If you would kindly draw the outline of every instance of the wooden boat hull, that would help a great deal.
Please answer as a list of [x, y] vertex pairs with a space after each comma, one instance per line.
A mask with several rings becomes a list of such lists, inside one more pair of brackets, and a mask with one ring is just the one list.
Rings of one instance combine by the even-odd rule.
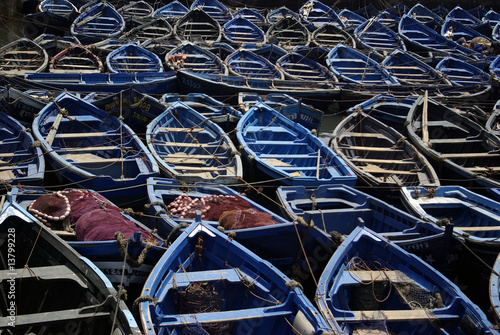
[[[109, 199], [126, 197], [146, 195], [145, 183], [148, 177], [159, 175], [159, 168], [150, 152], [133, 131], [116, 117], [110, 116], [89, 103], [75, 97], [68, 93], [63, 93], [56, 98], [54, 102], [47, 105], [34, 120], [33, 129], [35, 136], [41, 143], [43, 150], [48, 153], [47, 158], [53, 168], [57, 170], [62, 177], [83, 188], [92, 189], [102, 194]], [[65, 118], [59, 111], [63, 109], [69, 111]], [[125, 153], [119, 148], [123, 146], [128, 148]], [[126, 195], [122, 190], [127, 189]], [[79, 106], [78, 110], [73, 106]]]
[[270, 179], [284, 185], [294, 185], [317, 186], [324, 183], [340, 182], [352, 185], [357, 181], [351, 169], [346, 166], [344, 161], [307, 129], [301, 125], [292, 121], [265, 104], [260, 103], [256, 105], [243, 115], [238, 124], [236, 135], [240, 144], [243, 148], [245, 157], [261, 172]]
[[240, 92], [251, 92], [263, 95], [276, 92], [287, 94], [304, 102], [318, 108], [328, 108], [332, 101], [337, 100], [340, 96], [341, 91], [337, 87], [320, 82], [293, 81], [287, 80], [282, 81], [258, 79], [247, 79], [235, 76], [208, 75], [191, 73], [187, 71], [178, 71], [177, 75], [180, 85], [181, 93], [186, 94], [193, 92], [206, 94], [233, 105], [237, 104], [237, 97]]
[[20, 76], [28, 72], [41, 72], [45, 70], [48, 64], [48, 60], [49, 60], [47, 52], [36, 43], [27, 38], [21, 38], [19, 39], [7, 44], [0, 48], [0, 66], [3, 75]]
[[[177, 335], [185, 331], [209, 331], [214, 328], [246, 332], [250, 329], [254, 332], [271, 332], [275, 334], [284, 334], [293, 333], [292, 329], [304, 332], [306, 328], [313, 333], [319, 333], [328, 327], [299, 288], [291, 289], [284, 286], [288, 279], [282, 272], [247, 249], [210, 226], [202, 223], [196, 223], [187, 228], [175, 241], [162, 258], [149, 277], [142, 294], [159, 300], [154, 307], [150, 301], [140, 302], [141, 321], [147, 334], [155, 334], [164, 330]], [[181, 300], [195, 287], [199, 287], [203, 281], [205, 287], [214, 289], [218, 297], [212, 296], [207, 304], [202, 302], [195, 303], [188, 311]], [[241, 277], [249, 279], [255, 289], [254, 294], [245, 294], [246, 289]], [[192, 258], [195, 246], [203, 244], [203, 253], [196, 259]], [[174, 302], [171, 294], [178, 291], [180, 304]], [[273, 301], [274, 297], [279, 297], [281, 302]], [[273, 292], [272, 296], [265, 292]], [[225, 282], [226, 288], [221, 287]], [[229, 293], [233, 299], [228, 298]]]
[[[344, 332], [348, 334], [357, 334], [356, 329], [385, 329], [395, 333], [411, 330], [427, 333], [436, 333], [432, 322], [442, 320], [442, 330], [447, 333], [459, 333], [467, 327], [461, 320], [471, 320], [474, 331], [492, 334], [491, 325], [486, 316], [455, 284], [421, 260], [411, 255], [391, 242], [387, 242], [382, 236], [364, 227], [357, 227], [336, 251], [320, 278], [316, 298], [319, 308], [325, 318], [334, 319], [338, 322]], [[415, 303], [419, 298], [409, 298], [409, 291], [421, 294], [421, 303]], [[406, 291], [400, 290], [399, 285], [406, 287]], [[368, 285], [359, 285], [364, 282]], [[393, 288], [390, 292], [387, 287]], [[386, 261], [390, 256], [390, 262]]]
[[[4, 308], [6, 312], [0, 319], [0, 329], [6, 331], [33, 332], [38, 333], [48, 331], [53, 333], [66, 332], [70, 329], [78, 329], [87, 334], [98, 334], [115, 331], [122, 334], [142, 334], [130, 311], [106, 277], [87, 259], [76, 252], [17, 204], [6, 202], [2, 209], [0, 230], [4, 241], [2, 255], [11, 255], [8, 260], [5, 256], [4, 263], [9, 267], [3, 267], [2, 286], [4, 290], [3, 296], [5, 303]], [[15, 288], [15, 301], [7, 292], [13, 292], [9, 287]], [[29, 272], [25, 269], [29, 263]]]
[[163, 94], [167, 92], [173, 92], [178, 90], [178, 82], [174, 72], [139, 73], [130, 74], [124, 73], [117, 74], [95, 73], [31, 73], [26, 75], [25, 78], [0, 76], [0, 81], [5, 84], [9, 84], [13, 86], [24, 90], [33, 89], [37, 89], [53, 91], [63, 91], [67, 90], [73, 92], [90, 93], [94, 92], [109, 93], [117, 93], [127, 89], [132, 88], [142, 93], [151, 94]]
[[237, 150], [230, 138], [219, 126], [192, 108], [180, 102], [174, 102], [161, 114], [148, 124], [146, 135], [146, 141], [150, 150], [163, 171], [167, 176], [181, 180], [187, 183], [202, 182], [209, 182], [225, 184], [236, 184], [243, 176], [243, 168], [240, 156], [236, 154]]
[[280, 80], [284, 79], [284, 74], [276, 65], [265, 58], [250, 51], [243, 49], [239, 49], [227, 56], [225, 61], [231, 73], [246, 78], [276, 79]]
[[133, 43], [130, 43], [120, 47], [108, 54], [106, 58], [107, 66], [110, 72], [117, 73], [154, 72], [163, 72], [163, 67], [161, 59], [155, 54]]

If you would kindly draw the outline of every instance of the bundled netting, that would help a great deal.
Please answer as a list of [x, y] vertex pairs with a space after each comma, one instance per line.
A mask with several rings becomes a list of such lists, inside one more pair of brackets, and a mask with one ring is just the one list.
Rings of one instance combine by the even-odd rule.
[[[353, 303], [357, 310], [378, 310], [380, 303], [389, 298], [390, 289], [394, 288], [403, 303], [413, 310], [422, 309], [430, 309], [442, 307], [442, 299], [439, 293], [434, 294], [426, 289], [420, 286], [403, 272], [398, 270], [391, 270], [376, 262], [367, 265], [363, 260], [357, 258], [348, 263], [347, 271], [374, 271], [373, 279], [379, 276], [386, 280], [374, 280], [356, 289], [353, 293], [354, 300]], [[389, 293], [384, 293], [389, 290]]]
[[[193, 314], [202, 313], [219, 312], [222, 310], [225, 298], [224, 281], [218, 281], [214, 283], [210, 282], [198, 282], [192, 283], [184, 290], [179, 292], [178, 297], [178, 314]], [[190, 325], [183, 328], [182, 333], [185, 334], [207, 334], [214, 335], [227, 333], [232, 327], [232, 322], [218, 322], [216, 323], [209, 323], [197, 325]]]
[[57, 192], [50, 194], [44, 194], [32, 202], [28, 208], [28, 210], [48, 226], [53, 229], [69, 231], [75, 231], [77, 240], [84, 241], [94, 241], [115, 240], [115, 232], [122, 232], [124, 239], [132, 236], [135, 232], [140, 231], [144, 241], [153, 241], [151, 234], [139, 227], [132, 221], [123, 216], [120, 208], [114, 205], [98, 193], [86, 190], [66, 190]]
[[169, 204], [167, 207], [170, 213], [184, 219], [194, 219], [196, 211], [200, 211], [202, 220], [217, 221], [226, 229], [238, 229], [255, 227], [269, 225], [276, 223], [270, 214], [253, 209], [251, 203], [239, 196], [221, 195], [215, 195], [198, 198], [193, 199], [186, 194], [182, 194]]

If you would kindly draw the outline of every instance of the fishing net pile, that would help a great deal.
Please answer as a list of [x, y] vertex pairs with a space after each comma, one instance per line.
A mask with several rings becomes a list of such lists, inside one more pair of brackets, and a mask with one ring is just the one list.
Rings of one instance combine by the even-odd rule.
[[194, 219], [197, 210], [201, 213], [201, 220], [218, 221], [221, 226], [228, 230], [235, 229], [239, 229], [271, 225], [276, 223], [273, 219], [271, 214], [259, 211], [253, 208], [248, 201], [239, 196], [223, 195], [212, 195], [194, 199], [185, 194], [179, 196], [167, 206], [168, 212], [182, 219]]
[[124, 238], [128, 238], [137, 231], [140, 231], [144, 241], [152, 239], [150, 233], [140, 228], [132, 221], [122, 215], [122, 210], [94, 191], [76, 190], [66, 190], [48, 194], [44, 194], [32, 202], [27, 210], [52, 229], [75, 232], [77, 240], [82, 241], [95, 241], [114, 240], [116, 232], [121, 232]]

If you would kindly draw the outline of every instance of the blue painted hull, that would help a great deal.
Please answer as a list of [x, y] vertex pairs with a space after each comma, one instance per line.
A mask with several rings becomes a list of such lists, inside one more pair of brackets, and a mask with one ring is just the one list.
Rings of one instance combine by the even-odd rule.
[[139, 73], [133, 74], [121, 73], [117, 74], [95, 73], [28, 73], [24, 78], [20, 77], [13, 77], [1, 76], [0, 81], [5, 85], [10, 84], [15, 87], [21, 88], [25, 90], [30, 89], [38, 89], [54, 91], [62, 91], [66, 90], [74, 92], [89, 93], [95, 92], [116, 93], [127, 89], [132, 88], [142, 93], [151, 94], [163, 94], [169, 92], [175, 92], [178, 88], [178, 83], [174, 72], [151, 73]]
[[[132, 130], [117, 118], [112, 116], [92, 105], [67, 93], [63, 93], [53, 102], [47, 105], [34, 120], [33, 131], [36, 138], [41, 142], [41, 146], [47, 154], [47, 159], [51, 165], [61, 176], [82, 188], [92, 189], [102, 194], [109, 199], [126, 196], [131, 197], [146, 196], [146, 178], [159, 175], [159, 169], [154, 158], [146, 147]], [[66, 108], [69, 112], [68, 118], [62, 118], [59, 113], [59, 108]], [[120, 146], [127, 147], [127, 151], [122, 153]], [[52, 127], [56, 128], [56, 132], [51, 131]], [[75, 140], [65, 140], [71, 137]], [[127, 190], [125, 195], [123, 189]]]
[[290, 120], [264, 104], [257, 104], [248, 111], [239, 121], [236, 135], [241, 146], [243, 146], [244, 154], [255, 166], [255, 168], [269, 178], [283, 185], [294, 185], [317, 186], [326, 183], [344, 183], [350, 185], [355, 185], [356, 177], [350, 168], [348, 168], [344, 161], [307, 129], [301, 125]]
[[[298, 319], [306, 321], [312, 334], [319, 334], [329, 327], [299, 288], [289, 288], [285, 285], [289, 280], [282, 272], [241, 245], [209, 225], [197, 223], [187, 228], [175, 241], [156, 266], [145, 285], [142, 295], [158, 299], [153, 305], [152, 301], [141, 302], [139, 307], [142, 324], [147, 334], [156, 334], [162, 331], [167, 331], [171, 334], [180, 334], [184, 331], [210, 331], [214, 329], [248, 333], [249, 329], [255, 334], [293, 334], [292, 328], [288, 325], [293, 324], [293, 329], [305, 331]], [[207, 301], [197, 303], [189, 298], [191, 290], [201, 286], [218, 293]], [[203, 252], [194, 258], [196, 245], [202, 246]], [[252, 283], [252, 295], [245, 285], [248, 281]], [[183, 303], [184, 296], [191, 303], [192, 309]], [[173, 296], [174, 290], [178, 295], [178, 299]]]
[[[447, 334], [461, 334], [467, 327], [461, 320], [471, 320], [475, 332], [487, 334], [496, 334], [486, 316], [455, 284], [427, 264], [367, 228], [357, 227], [336, 251], [324, 271], [319, 281], [316, 299], [320, 310], [326, 319], [337, 321], [346, 334], [356, 334], [355, 329], [381, 327], [395, 333], [407, 332], [416, 332], [429, 334], [437, 332], [432, 322], [442, 319], [441, 330]], [[422, 295], [419, 303], [412, 305], [416, 300], [408, 299], [409, 292], [400, 290], [401, 285]], [[361, 281], [366, 281], [366, 285], [360, 285]], [[393, 290], [388, 290], [388, 285]]]

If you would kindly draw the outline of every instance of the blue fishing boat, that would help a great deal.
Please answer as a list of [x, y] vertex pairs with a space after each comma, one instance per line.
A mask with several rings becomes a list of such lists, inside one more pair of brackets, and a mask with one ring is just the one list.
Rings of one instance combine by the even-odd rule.
[[282, 70], [288, 79], [297, 80], [311, 80], [315, 81], [338, 82], [338, 80], [332, 72], [326, 67], [313, 60], [295, 52], [290, 52], [277, 60], [276, 64], [278, 68]]
[[113, 73], [126, 73], [149, 72], [163, 72], [163, 67], [161, 59], [156, 54], [141, 47], [134, 43], [127, 43], [107, 55], [106, 59], [106, 63], [109, 71]]
[[172, 50], [175, 47], [182, 43], [180, 39], [172, 35], [171, 37], [166, 38], [162, 38], [150, 39], [140, 43], [140, 47], [141, 46], [146, 49], [155, 53], [162, 59], [164, 58], [165, 54]]
[[472, 14], [475, 17], [479, 19], [480, 19], [486, 14], [487, 10], [483, 4], [478, 5], [478, 6], [468, 10], [468, 13]]
[[317, 186], [324, 183], [333, 183], [337, 182], [352, 185], [356, 184], [356, 177], [354, 173], [339, 156], [306, 128], [282, 115], [264, 103], [256, 105], [243, 115], [238, 124], [236, 134], [238, 140], [243, 149], [244, 154], [257, 171], [282, 185], [296, 185]]
[[[183, 222], [189, 225], [195, 223], [195, 212], [199, 210], [204, 223], [209, 224], [214, 227], [223, 226], [225, 230], [229, 230], [237, 232], [250, 229], [257, 230], [269, 225], [276, 226], [292, 225], [290, 221], [276, 214], [244, 194], [239, 193], [231, 187], [212, 183], [196, 183], [187, 185], [174, 179], [160, 178], [148, 178], [148, 197], [149, 201], [148, 212], [151, 216], [148, 225], [151, 229], [157, 229], [159, 235], [167, 237], [173, 231], [179, 229], [179, 224]], [[239, 213], [244, 215], [237, 221], [223, 221], [225, 212], [233, 212], [238, 210], [243, 212]]]
[[[391, 13], [386, 10], [382, 10], [375, 18], [372, 18], [387, 28], [394, 31], [397, 31], [398, 24], [401, 16]], [[403, 14], [405, 13], [401, 13], [401, 15]]]
[[439, 15], [432, 10], [428, 8], [420, 3], [416, 3], [408, 12], [408, 16], [409, 15], [419, 22], [424, 24], [430, 27], [431, 29], [438, 30], [444, 22], [443, 17]]
[[[9, 265], [2, 270], [10, 273], [2, 278], [4, 283], [10, 283], [15, 290], [15, 296], [8, 300], [9, 295], [5, 292], [6, 304], [3, 308], [7, 311], [0, 317], [1, 331], [12, 331], [15, 325], [15, 331], [41, 333], [47, 331], [51, 333], [64, 333], [75, 327], [87, 334], [117, 333], [138, 335], [142, 333], [131, 312], [120, 297], [123, 292], [118, 293], [102, 272], [85, 257], [83, 257], [54, 234], [18, 204], [10, 202], [5, 202], [0, 217], [0, 232], [3, 237], [2, 262]], [[8, 238], [21, 244], [8, 253]]]
[[165, 111], [166, 107], [157, 99], [145, 93], [138, 91], [131, 87], [113, 94], [108, 94], [103, 97], [97, 97], [90, 101], [93, 105], [113, 116], [121, 118], [125, 124], [129, 125], [132, 130], [137, 134], [146, 134], [147, 125], [156, 117]]
[[21, 91], [10, 86], [4, 88], [0, 88], [0, 111], [11, 116], [22, 124], [24, 127], [31, 128], [33, 120], [38, 113], [47, 103], [36, 98], [27, 93]]
[[287, 50], [290, 50], [297, 45], [309, 45], [311, 40], [311, 34], [308, 28], [297, 19], [292, 16], [286, 16], [270, 26], [266, 32], [266, 38], [269, 43], [273, 43]]
[[81, 44], [76, 44], [68, 47], [52, 57], [49, 64], [49, 71], [53, 73], [97, 73], [102, 72], [104, 67], [101, 59], [85, 46]]
[[303, 4], [299, 10], [299, 15], [301, 19], [312, 24], [316, 28], [328, 23], [332, 24], [336, 26], [341, 29], [343, 29], [346, 27], [344, 23], [336, 12], [333, 6], [331, 7], [325, 4], [318, 0], [308, 0]]
[[180, 44], [165, 54], [165, 63], [170, 69], [175, 71], [181, 69], [195, 73], [203, 73], [226, 74], [228, 73], [228, 69], [222, 60], [216, 55], [197, 44], [189, 42], [185, 42]]
[[50, 12], [56, 15], [67, 18], [73, 20], [77, 14], [78, 10], [70, 1], [64, 0], [44, 0], [39, 3], [39, 8], [41, 12]]
[[61, 36], [69, 34], [71, 25], [73, 21], [73, 17], [66, 17], [56, 14], [51, 11], [39, 11], [32, 13], [27, 13], [23, 18], [23, 33], [25, 38], [34, 39], [40, 35], [46, 33]]
[[287, 52], [285, 49], [273, 43], [267, 43], [262, 45], [258, 44], [243, 44], [243, 48], [263, 57], [269, 61], [274, 65], [278, 59], [286, 54]]
[[233, 18], [232, 12], [221, 2], [217, 0], [196, 0], [190, 5], [190, 10], [197, 8], [201, 9], [218, 22], [222, 26]]
[[[39, 141], [48, 161], [58, 174], [78, 186], [84, 188], [92, 189], [117, 202], [114, 198], [125, 197], [138, 197], [146, 194], [145, 182], [148, 177], [159, 175], [159, 168], [154, 158], [147, 148], [130, 128], [116, 117], [112, 116], [89, 103], [68, 93], [63, 93], [43, 109], [33, 122], [33, 129], [34, 137]], [[123, 189], [128, 190], [124, 194]]]
[[491, 27], [495, 27], [500, 21], [500, 14], [494, 10], [492, 9], [491, 8], [482, 18], [482, 22], [485, 23], [489, 23]]
[[485, 124], [485, 128], [488, 132], [492, 132], [494, 134], [498, 136], [500, 136], [500, 100], [498, 100], [495, 104]]
[[355, 48], [356, 44], [354, 37], [345, 30], [340, 29], [332, 24], [324, 24], [312, 32], [311, 36], [311, 40], [315, 45], [322, 46], [328, 48], [332, 48], [341, 43], [348, 46]]
[[189, 183], [200, 182], [210, 182], [224, 184], [234, 184], [243, 177], [243, 168], [240, 156], [237, 153], [237, 149], [227, 134], [218, 126], [192, 108], [180, 102], [174, 102], [161, 114], [148, 124], [146, 135], [146, 141], [150, 150], [160, 166], [160, 170], [167, 176]]
[[166, 250], [162, 239], [143, 224], [129, 215], [107, 199], [93, 190], [81, 189], [66, 189], [58, 191], [48, 191], [41, 187], [27, 186], [29, 187], [14, 187], [8, 195], [8, 200], [21, 206], [24, 210], [46, 226], [56, 235], [66, 241], [74, 250], [94, 263], [107, 277], [112, 284], [130, 290], [142, 287], [149, 273]]
[[[231, 330], [246, 332], [250, 329], [257, 333], [292, 334], [297, 331], [304, 332], [309, 331], [313, 334], [320, 334], [331, 327], [320, 316], [318, 312], [299, 287], [292, 284], [289, 278], [274, 266], [216, 229], [205, 223], [197, 222], [181, 233], [159, 262], [151, 274], [142, 291], [142, 296], [153, 298], [140, 300], [139, 307], [142, 325], [147, 334], [155, 334], [163, 332], [180, 333], [184, 331], [206, 332]], [[153, 306], [152, 299], [157, 299]], [[195, 250], [202, 248], [201, 253]]]
[[[315, 300], [323, 317], [338, 322], [343, 332], [347, 334], [357, 334], [359, 329], [381, 332], [394, 332], [415, 331], [423, 333], [443, 332], [448, 333], [460, 333], [472, 326], [473, 332], [488, 334], [496, 334], [485, 315], [455, 284], [422, 260], [412, 255], [368, 228], [358, 226], [343, 242], [332, 257], [318, 282], [318, 288]], [[441, 325], [439, 330], [435, 330], [435, 322]]]
[[346, 110], [348, 114], [361, 111], [375, 118], [402, 133], [404, 133], [405, 129], [404, 125], [409, 111], [416, 99], [416, 97], [412, 97], [410, 96], [403, 99], [395, 97], [394, 95], [380, 94], [372, 98], [364, 101]]
[[445, 20], [446, 19], [451, 19], [459, 22], [465, 25], [471, 26], [480, 24], [482, 23], [480, 19], [461, 7], [462, 6], [458, 5], [447, 13]]
[[330, 51], [330, 48], [321, 45], [313, 46], [297, 46], [292, 49], [292, 52], [298, 54], [324, 66], [326, 66], [326, 60], [327, 56]]
[[308, 81], [280, 80], [245, 78], [238, 76], [228, 76], [212, 74], [198, 74], [181, 70], [176, 74], [179, 79], [181, 94], [196, 93], [204, 93], [216, 98], [229, 104], [234, 105], [238, 103], [237, 99], [239, 92], [251, 92], [263, 95], [271, 93], [280, 93], [287, 94], [317, 108], [327, 108], [336, 100], [340, 98], [342, 89], [330, 83]]
[[95, 92], [112, 93], [116, 93], [131, 87], [143, 93], [154, 94], [163, 94], [167, 92], [172, 92], [178, 90], [178, 83], [174, 71], [166, 72], [144, 73], [118, 73], [114, 74], [98, 73], [27, 73], [24, 78], [11, 78], [0, 75], [0, 81], [25, 90], [30, 89], [37, 89], [53, 91], [65, 91], [87, 93]]
[[120, 36], [120, 40], [128, 42], [141, 43], [151, 40], [162, 39], [171, 39], [174, 35], [174, 30], [170, 24], [166, 19], [162, 18], [155, 18], [137, 26], [125, 33]]
[[108, 1], [101, 1], [99, 2], [95, 2], [79, 15], [73, 22], [71, 26], [71, 34], [78, 38], [83, 44], [90, 44], [110, 38], [117, 37], [125, 30], [125, 22], [123, 18]]
[[246, 112], [257, 103], [263, 102], [291, 120], [299, 123], [306, 128], [312, 131], [318, 131], [320, 127], [324, 112], [320, 110], [302, 102], [300, 99], [296, 99], [286, 94], [276, 93], [271, 93], [264, 96], [258, 94], [246, 92], [240, 92], [238, 99], [238, 107], [246, 113]]
[[125, 20], [135, 19], [144, 21], [148, 20], [153, 16], [154, 10], [152, 6], [146, 1], [141, 0], [139, 1], [131, 1], [118, 8], [117, 11]]
[[443, 74], [443, 75], [455, 85], [475, 87], [477, 90], [491, 87], [491, 77], [488, 73], [477, 67], [463, 60], [449, 56], [442, 59], [436, 66], [436, 70]]
[[489, 284], [489, 291], [491, 306], [494, 314], [495, 322], [498, 323], [500, 322], [500, 274], [500, 257], [497, 257], [493, 266], [492, 267]]
[[49, 61], [48, 53], [41, 47], [30, 39], [23, 37], [12, 42], [8, 43], [0, 48], [0, 67], [2, 70], [2, 74], [8, 76], [21, 76], [28, 72], [41, 72], [45, 70]]
[[397, 79], [389, 74], [388, 71], [382, 68], [379, 63], [372, 59], [368, 56], [354, 49], [339, 43], [338, 45], [331, 50], [326, 61], [329, 68], [340, 80], [350, 83], [367, 86], [374, 86], [381, 85], [385, 86], [392, 85], [400, 85]]
[[347, 30], [353, 30], [358, 26], [367, 20], [368, 19], [364, 17], [346, 8], [345, 8], [338, 13], [339, 16], [343, 21], [345, 25]]
[[233, 131], [237, 123], [243, 114], [240, 111], [229, 105], [217, 100], [210, 96], [202, 93], [190, 93], [186, 95], [181, 95], [177, 93], [167, 93], [161, 97], [160, 101], [164, 106], [169, 107], [175, 102], [179, 101], [195, 110], [202, 115], [218, 125], [227, 133]]
[[369, 4], [359, 9], [354, 11], [355, 13], [364, 17], [367, 19], [378, 16], [380, 12], [371, 4]]
[[435, 187], [440, 185], [439, 179], [434, 169], [426, 158], [399, 132], [380, 121], [361, 111], [355, 111], [342, 120], [333, 131], [330, 145], [335, 151], [358, 176], [358, 180], [381, 193], [397, 191], [403, 186], [414, 186]]
[[476, 52], [448, 39], [426, 25], [418, 21], [409, 15], [405, 14], [400, 21], [398, 29], [399, 34], [403, 37], [408, 49], [417, 52], [432, 52], [437, 54], [435, 55], [446, 54], [451, 54], [457, 57], [465, 58], [466, 60], [475, 59], [480, 59], [482, 56]]
[[[291, 278], [299, 280], [304, 287], [306, 295], [312, 299], [314, 295], [314, 279], [318, 277], [339, 243], [338, 233], [334, 236], [311, 225], [286, 220], [255, 201], [255, 193], [248, 196], [239, 193], [229, 187], [218, 184], [198, 183], [190, 185], [185, 185], [174, 180], [162, 178], [149, 178], [148, 187], [150, 199], [149, 212], [152, 216], [149, 224], [152, 229], [156, 228], [160, 234], [168, 234], [172, 231], [183, 230], [186, 224], [196, 224], [195, 209], [199, 209], [202, 214], [203, 222], [219, 229], [223, 228], [232, 238], [274, 265]], [[183, 216], [181, 207], [191, 206]], [[315, 264], [311, 268], [306, 264]], [[236, 216], [237, 213], [246, 214]], [[297, 249], [304, 252], [297, 253]]]
[[163, 6], [157, 9], [153, 14], [153, 18], [163, 18], [167, 20], [171, 24], [175, 24], [176, 21], [187, 13], [190, 10], [178, 0], [174, 0]]
[[174, 26], [174, 34], [180, 39], [184, 41], [195, 42], [199, 41], [202, 42], [211, 43], [220, 42], [222, 35], [222, 30], [219, 22], [212, 17], [203, 10], [199, 8], [195, 8], [189, 10], [185, 15], [178, 19]]
[[396, 50], [386, 57], [382, 63], [382, 67], [388, 71], [393, 76], [397, 78], [399, 82], [411, 85], [421, 85], [430, 89], [440, 87], [448, 87], [453, 84], [441, 73], [420, 59], [408, 52], [401, 50]]
[[273, 64], [267, 59], [248, 50], [240, 48], [228, 56], [225, 61], [231, 73], [246, 78], [276, 79], [280, 80], [284, 79], [284, 74], [277, 65]]
[[33, 41], [45, 50], [50, 57], [52, 57], [60, 52], [65, 49], [71, 46], [76, 44], [80, 44], [79, 40], [73, 36], [64, 36], [60, 37], [53, 34], [48, 34], [44, 33], [36, 37]]
[[233, 14], [234, 17], [241, 17], [246, 19], [250, 21], [256, 25], [257, 26], [264, 30], [267, 29], [267, 24], [268, 26], [266, 19], [263, 14], [261, 14], [258, 10], [253, 8], [249, 8], [245, 6], [245, 7], [235, 10]]
[[[494, 247], [498, 250], [500, 246], [498, 239], [500, 232], [497, 227], [500, 225], [500, 203], [463, 187], [459, 186], [443, 186], [436, 188], [412, 187], [403, 187], [401, 191], [403, 203], [407, 210], [420, 218], [439, 225], [443, 222], [439, 220], [448, 220], [454, 227], [455, 234], [463, 235], [469, 243], [473, 243], [487, 247]], [[491, 264], [495, 259], [489, 259], [487, 263]]]
[[246, 43], [252, 43], [261, 44], [266, 42], [266, 37], [264, 31], [256, 25], [251, 21], [245, 18], [240, 16], [235, 17], [223, 25], [222, 31], [226, 39], [231, 43], [238, 45]]
[[286, 17], [291, 17], [296, 20], [300, 22], [300, 16], [295, 12], [288, 8], [284, 6], [283, 6], [276, 9], [272, 10], [269, 11], [266, 16], [267, 21], [272, 25], [276, 23]]
[[10, 185], [41, 185], [44, 178], [45, 166], [45, 159], [41, 148], [35, 145], [35, 141], [31, 133], [18, 121], [9, 115], [3, 114], [0, 120], [0, 165], [1, 193], [5, 193], [10, 187]]
[[442, 35], [453, 40], [453, 41], [457, 41], [462, 38], [466, 41], [470, 41], [474, 38], [479, 37], [483, 38], [486, 40], [491, 42], [490, 38], [480, 33], [476, 30], [454, 19], [446, 19], [442, 25], [440, 31]]
[[365, 226], [397, 244], [408, 252], [412, 253], [429, 262], [436, 269], [448, 275], [456, 272], [457, 261], [462, 250], [461, 240], [454, 238], [452, 225], [438, 227], [373, 196], [346, 185], [336, 184], [329, 185], [325, 184], [314, 188], [310, 188], [302, 186], [282, 186], [277, 189], [277, 199], [284, 217], [293, 220], [304, 220], [307, 224], [312, 225], [323, 231], [349, 235], [362, 221]]
[[373, 18], [372, 18], [357, 27], [354, 31], [354, 36], [357, 42], [356, 45], [361, 48], [378, 51], [384, 53], [389, 53], [395, 50], [406, 50], [405, 44], [399, 35], [383, 24]]
[[494, 135], [486, 131], [482, 126], [448, 107], [431, 99], [426, 99], [425, 95], [419, 97], [408, 113], [406, 125], [407, 135], [412, 142], [436, 167], [442, 173], [446, 173], [446, 179], [455, 179], [456, 183], [467, 185], [479, 184], [488, 188], [500, 186], [497, 173], [500, 156], [498, 149], [500, 145], [500, 139]]

